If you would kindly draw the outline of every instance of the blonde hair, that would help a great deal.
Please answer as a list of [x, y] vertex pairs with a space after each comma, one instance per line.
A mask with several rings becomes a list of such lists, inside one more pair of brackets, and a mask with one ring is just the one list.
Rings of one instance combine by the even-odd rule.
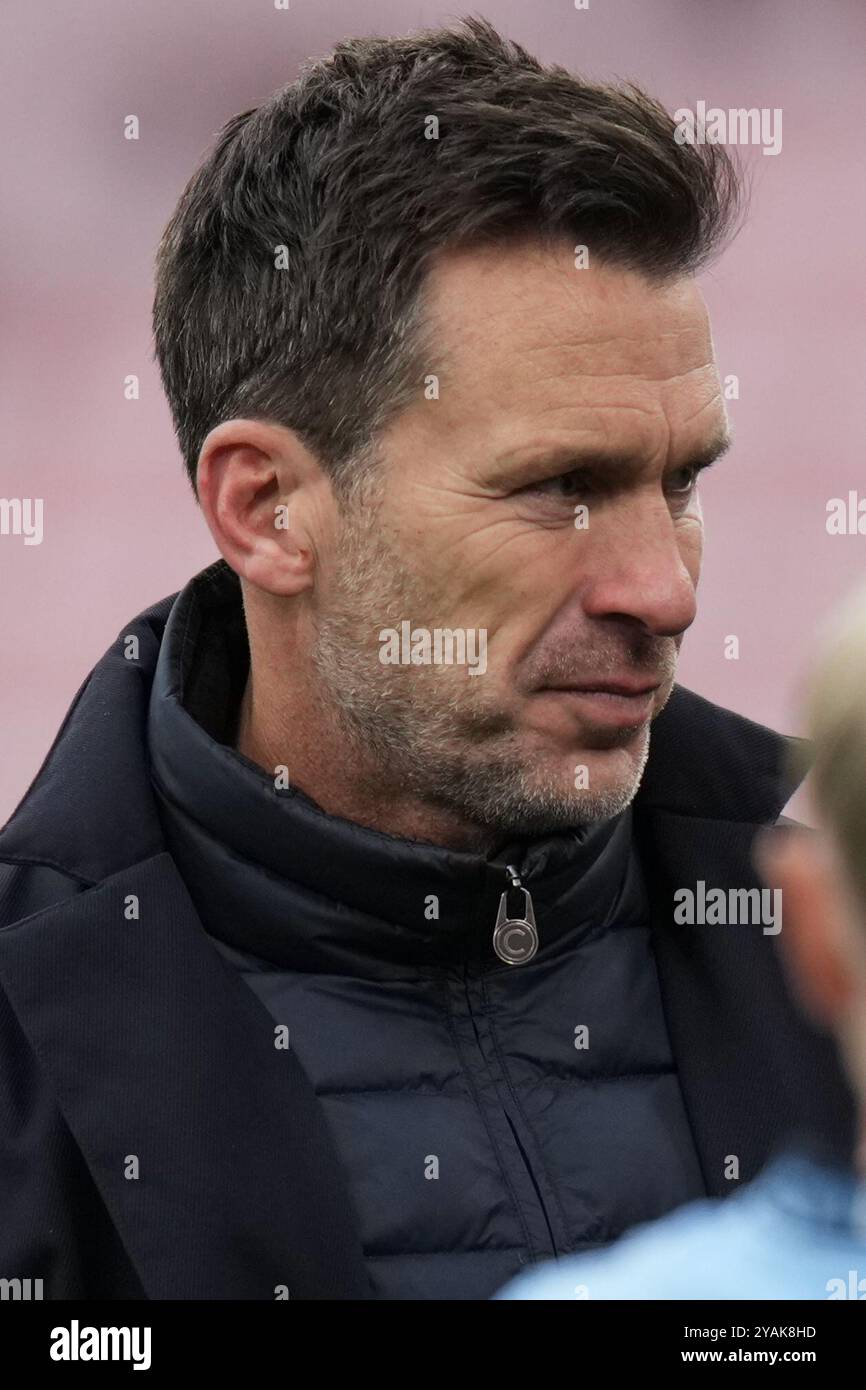
[[820, 632], [818, 657], [807, 687], [808, 735], [812, 742], [812, 774], [816, 807], [836, 842], [862, 917], [866, 921], [866, 585], [861, 585], [836, 609]]

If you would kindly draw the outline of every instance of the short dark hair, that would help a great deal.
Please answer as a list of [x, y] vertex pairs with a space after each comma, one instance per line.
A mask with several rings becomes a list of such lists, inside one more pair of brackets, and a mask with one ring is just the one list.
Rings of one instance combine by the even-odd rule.
[[[453, 28], [424, 30], [404, 38], [349, 38], [258, 107], [231, 118], [186, 188], [163, 236], [157, 256], [154, 333], [162, 378], [193, 487], [201, 445], [213, 426], [240, 415], [269, 419], [294, 429], [340, 486], [383, 428], [417, 393], [431, 368], [421, 291], [434, 254], [450, 247], [503, 240], [513, 234], [573, 238], [601, 260], [663, 279], [695, 272], [731, 232], [741, 201], [742, 182], [728, 153], [717, 143], [676, 143], [674, 121], [661, 105], [632, 84], [590, 85], [558, 65], [545, 66], [481, 17], [470, 16]], [[287, 269], [276, 265], [279, 246], [287, 248]]]

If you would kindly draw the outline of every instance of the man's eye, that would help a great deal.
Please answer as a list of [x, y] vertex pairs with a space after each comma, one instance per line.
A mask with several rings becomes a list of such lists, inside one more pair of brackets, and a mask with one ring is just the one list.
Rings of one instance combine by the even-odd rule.
[[[669, 491], [676, 496], [685, 496], [693, 490], [697, 482], [699, 470], [693, 464], [674, 471], [670, 476]], [[681, 480], [681, 485], [677, 485], [676, 480]]]
[[[551, 497], [557, 500], [573, 500], [601, 490], [598, 484], [584, 471], [574, 469], [517, 489], [519, 493]], [[701, 468], [694, 465], [686, 465], [669, 474], [665, 486], [668, 494], [680, 500], [686, 500], [694, 490]]]
[[544, 479], [519, 490], [530, 494], [551, 495], [555, 497], [571, 498], [586, 493], [590, 487], [589, 481], [585, 475], [575, 470]]

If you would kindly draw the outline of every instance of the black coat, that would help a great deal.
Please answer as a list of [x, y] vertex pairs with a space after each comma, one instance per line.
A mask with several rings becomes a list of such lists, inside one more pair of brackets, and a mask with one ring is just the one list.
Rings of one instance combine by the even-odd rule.
[[[214, 949], [165, 844], [151, 789], [144, 732], [150, 683], [171, 598], [131, 622], [82, 687], [34, 784], [0, 836], [0, 1273], [7, 1278], [44, 1275], [46, 1298], [260, 1298], [262, 1287], [288, 1286], [292, 1298], [364, 1298], [369, 1289], [346, 1180], [313, 1089], [294, 1056], [276, 1053], [254, 996]], [[650, 757], [634, 807], [635, 834], [653, 901], [652, 935], [667, 1026], [684, 1101], [709, 1192], [728, 1195], [718, 1156], [736, 1152], [748, 1180], [794, 1128], [813, 1130], [844, 1155], [852, 1144], [854, 1105], [830, 1041], [813, 1030], [789, 1000], [774, 938], [753, 927], [677, 926], [673, 920], [673, 890], [702, 880], [717, 888], [756, 886], [749, 850], [757, 826], [774, 823], [794, 788], [783, 768], [784, 738], [678, 687], [653, 726]], [[116, 1155], [160, 1155], [157, 1177], [148, 1183], [128, 1182]], [[145, 934], [124, 921], [124, 902], [133, 893], [159, 906]], [[124, 639], [139, 638], [139, 661], [124, 660]]]

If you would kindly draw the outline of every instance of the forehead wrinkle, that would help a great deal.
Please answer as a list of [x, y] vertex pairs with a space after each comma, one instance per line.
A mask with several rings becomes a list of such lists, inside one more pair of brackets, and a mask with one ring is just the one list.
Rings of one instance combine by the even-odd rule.
[[[618, 363], [605, 367], [604, 363], [593, 362], [588, 352], [583, 361], [575, 363], [569, 360], [571, 353], [577, 350], [575, 344], [568, 346], [558, 342], [554, 344], [534, 344], [524, 347], [514, 346], [514, 356], [502, 361], [497, 361], [490, 352], [481, 355], [480, 359], [461, 360], [467, 354], [442, 353], [440, 359], [446, 375], [458, 381], [475, 380], [495, 380], [505, 388], [512, 378], [520, 379], [521, 369], [530, 364], [535, 365], [540, 354], [559, 353], [560, 361], [547, 369], [543, 375], [534, 376], [532, 384], [571, 378], [575, 380], [629, 380], [660, 384], [687, 380], [702, 373], [715, 373], [716, 367], [711, 345], [707, 345], [709, 355], [694, 364], [662, 374], [652, 373], [649, 362], [645, 367], [638, 361], [626, 364]], [[642, 343], [647, 339], [635, 338], [623, 341]]]
[[681, 427], [686, 428], [699, 416], [718, 403], [723, 406], [719, 416], [720, 426], [717, 435], [726, 438], [728, 447], [733, 441], [733, 436], [728, 415], [721, 397], [719, 391], [715, 391], [704, 403], [700, 405], [681, 422]]

